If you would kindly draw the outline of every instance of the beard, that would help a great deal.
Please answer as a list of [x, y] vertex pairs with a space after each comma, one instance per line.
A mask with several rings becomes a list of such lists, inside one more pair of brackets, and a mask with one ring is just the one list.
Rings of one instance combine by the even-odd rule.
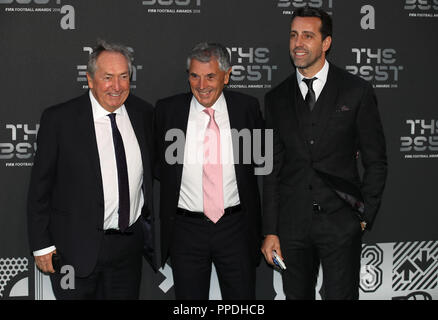
[[[316, 56], [308, 55], [307, 59], [302, 60], [298, 59], [297, 58], [297, 62], [294, 58], [294, 54], [292, 52], [290, 55], [293, 62], [296, 68], [301, 69], [306, 69], [312, 66], [318, 61], [319, 61], [322, 55], [322, 52], [321, 52]], [[307, 52], [306, 50], [307, 54], [309, 54], [308, 50]]]

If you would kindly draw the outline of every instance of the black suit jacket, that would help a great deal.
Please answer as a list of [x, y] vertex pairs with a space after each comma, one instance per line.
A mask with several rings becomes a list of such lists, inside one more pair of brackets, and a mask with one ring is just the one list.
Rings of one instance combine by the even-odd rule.
[[[192, 94], [188, 93], [174, 96], [157, 101], [155, 112], [155, 123], [156, 153], [157, 159], [156, 174], [160, 182], [160, 212], [162, 265], [166, 262], [169, 252], [169, 246], [172, 233], [174, 216], [175, 216], [179, 198], [183, 166], [182, 162], [175, 164], [168, 164], [165, 159], [165, 151], [174, 141], [165, 141], [165, 135], [168, 130], [176, 128], [186, 133]], [[245, 215], [250, 236], [248, 249], [252, 254], [256, 265], [260, 258], [261, 230], [261, 216], [260, 199], [256, 176], [254, 174], [255, 162], [245, 164], [241, 162], [235, 165], [235, 170], [240, 201]], [[263, 124], [259, 104], [256, 98], [236, 92], [223, 90], [227, 105], [231, 129], [263, 129]], [[240, 142], [239, 151], [239, 159], [243, 159], [243, 146]]]
[[[264, 194], [264, 216], [263, 220], [264, 234], [302, 234], [310, 222], [312, 213], [312, 191], [309, 182], [313, 174], [317, 174], [320, 179], [345, 201], [345, 205], [352, 205], [361, 219], [367, 221], [367, 228], [371, 227], [379, 208], [387, 174], [387, 165], [385, 139], [374, 92], [370, 84], [362, 79], [330, 64], [327, 81], [317, 101], [320, 109], [318, 124], [314, 129], [314, 141], [306, 141], [303, 125], [298, 108], [298, 99], [302, 99], [295, 73], [265, 95], [265, 105], [266, 127], [274, 130], [274, 164], [272, 173], [264, 178], [263, 190]], [[358, 172], [357, 152], [359, 152], [364, 171], [361, 178]], [[331, 205], [327, 203], [321, 203], [322, 207]]]
[[[33, 167], [28, 196], [28, 228], [30, 248], [34, 251], [53, 245], [62, 256], [63, 263], [73, 265], [76, 276], [86, 276], [91, 273], [96, 263], [103, 235], [104, 202], [102, 179], [91, 104], [88, 93], [45, 110], [42, 115], [37, 140], [37, 150]], [[152, 184], [153, 142], [152, 138], [153, 118], [153, 106], [132, 95], [124, 102], [141, 151], [143, 166], [143, 183], [145, 202], [140, 219], [145, 232], [144, 253], [155, 269], [153, 249], [153, 195]]]

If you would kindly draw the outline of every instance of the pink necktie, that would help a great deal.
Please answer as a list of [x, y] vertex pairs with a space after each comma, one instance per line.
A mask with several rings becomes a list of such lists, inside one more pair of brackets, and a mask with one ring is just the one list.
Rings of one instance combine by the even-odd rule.
[[224, 213], [223, 186], [222, 175], [221, 153], [220, 150], [220, 131], [218, 126], [214, 119], [214, 109], [210, 108], [203, 109], [210, 116], [204, 140], [204, 152], [203, 175], [203, 197], [204, 213], [209, 219], [215, 223], [221, 218]]

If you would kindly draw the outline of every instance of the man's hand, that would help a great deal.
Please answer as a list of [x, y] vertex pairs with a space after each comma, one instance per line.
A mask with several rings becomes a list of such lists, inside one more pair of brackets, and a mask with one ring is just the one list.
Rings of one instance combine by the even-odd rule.
[[52, 264], [52, 255], [56, 253], [56, 250], [53, 251], [47, 254], [40, 256], [35, 256], [35, 262], [37, 266], [42, 272], [47, 273], [54, 273], [55, 271]]
[[282, 260], [284, 260], [281, 252], [280, 243], [278, 236], [274, 235], [267, 235], [263, 243], [261, 250], [266, 260], [269, 264], [274, 265], [272, 251], [275, 250]]

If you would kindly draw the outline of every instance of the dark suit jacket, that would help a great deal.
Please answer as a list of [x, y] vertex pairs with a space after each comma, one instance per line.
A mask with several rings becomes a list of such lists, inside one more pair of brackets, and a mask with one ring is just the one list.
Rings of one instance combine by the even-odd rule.
[[[185, 136], [189, 114], [190, 104], [192, 97], [191, 93], [172, 96], [158, 101], [155, 110], [155, 127], [157, 166], [157, 176], [160, 181], [160, 203], [161, 243], [162, 265], [166, 262], [169, 252], [169, 246], [172, 234], [173, 222], [178, 203], [182, 176], [183, 164], [168, 164], [165, 159], [165, 149], [174, 142], [165, 140], [165, 135], [168, 130], [176, 128], [182, 130]], [[255, 163], [246, 164], [240, 163], [235, 165], [235, 170], [240, 201], [245, 215], [250, 236], [248, 249], [252, 254], [255, 264], [259, 263], [261, 238], [260, 197], [257, 182], [257, 178], [254, 174]], [[224, 90], [228, 110], [231, 129], [262, 129], [263, 125], [258, 99], [242, 94]], [[243, 159], [242, 151], [243, 147], [240, 142], [239, 153], [239, 159]]]
[[[76, 276], [86, 276], [91, 273], [96, 263], [103, 235], [104, 203], [102, 180], [91, 104], [88, 93], [45, 110], [42, 115], [37, 140], [37, 150], [31, 177], [28, 198], [28, 228], [30, 247], [32, 251], [55, 245], [62, 256], [63, 262], [74, 267]], [[124, 102], [141, 151], [143, 166], [143, 184], [145, 200], [141, 220], [145, 233], [145, 250], [147, 258], [154, 266], [152, 253], [153, 209], [152, 171], [153, 151], [152, 129], [153, 125], [153, 106], [132, 95]]]
[[[362, 210], [353, 209], [367, 222], [367, 228], [371, 227], [380, 205], [387, 173], [387, 165], [385, 139], [374, 92], [370, 84], [362, 79], [330, 64], [327, 81], [317, 101], [320, 108], [320, 114], [313, 141], [306, 141], [303, 131], [303, 125], [300, 120], [298, 108], [298, 99], [302, 99], [295, 73], [265, 95], [265, 105], [266, 127], [274, 129], [274, 165], [272, 173], [264, 178], [263, 191], [264, 210], [263, 215], [264, 234], [301, 234], [310, 223], [312, 212], [312, 192], [309, 184], [312, 174], [316, 174], [339, 195], [346, 195], [364, 205]], [[364, 171], [360, 178], [356, 156], [359, 151]], [[331, 204], [321, 203], [323, 207]]]

